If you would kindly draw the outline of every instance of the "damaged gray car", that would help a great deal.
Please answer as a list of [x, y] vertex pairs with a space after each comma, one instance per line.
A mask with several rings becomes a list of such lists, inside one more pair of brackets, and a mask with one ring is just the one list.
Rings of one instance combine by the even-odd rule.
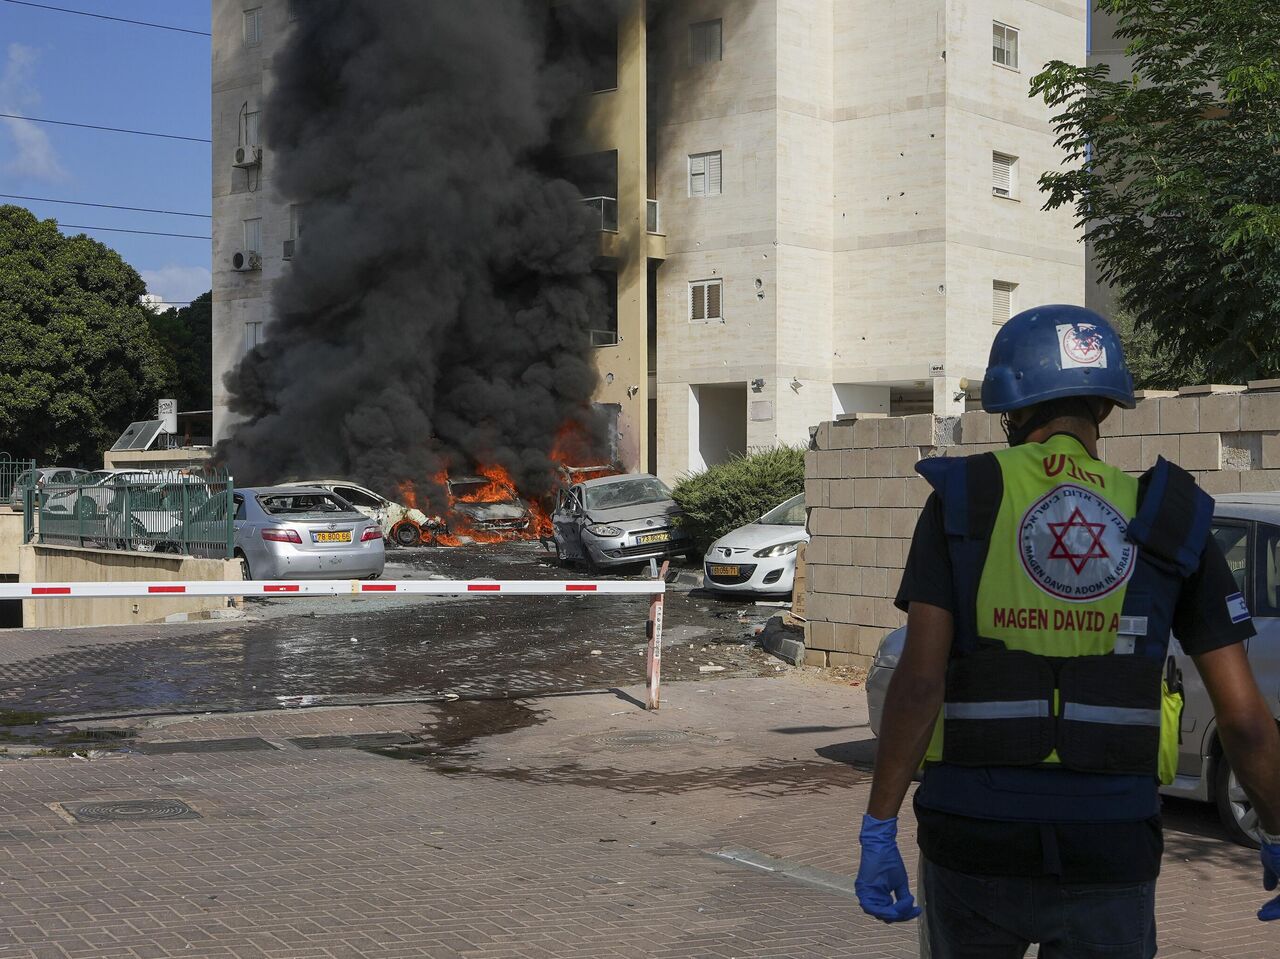
[[552, 518], [554, 543], [557, 559], [564, 564], [579, 563], [592, 570], [640, 563], [687, 553], [694, 547], [688, 537], [674, 522], [681, 511], [672, 498], [670, 489], [658, 478], [649, 474], [632, 474], [591, 479], [561, 489]]

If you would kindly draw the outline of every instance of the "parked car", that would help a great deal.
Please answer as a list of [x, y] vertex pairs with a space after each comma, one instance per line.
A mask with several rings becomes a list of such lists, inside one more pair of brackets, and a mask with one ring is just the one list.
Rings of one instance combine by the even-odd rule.
[[377, 522], [385, 539], [403, 546], [415, 546], [421, 541], [423, 529], [429, 526], [428, 518], [422, 511], [393, 501], [365, 487], [344, 480], [325, 479], [313, 481], [284, 483], [282, 487], [319, 487], [335, 493], [361, 513]]
[[153, 481], [162, 474], [150, 470], [103, 469], [90, 472], [69, 481], [81, 488], [75, 489], [65, 489], [50, 493], [45, 506], [45, 510], [89, 517], [108, 512], [113, 501], [117, 501], [118, 485], [122, 483], [144, 483]]
[[[1280, 492], [1217, 496], [1212, 532], [1221, 547], [1239, 587], [1252, 611], [1257, 635], [1247, 643], [1248, 657], [1261, 689], [1280, 723]], [[1214, 803], [1225, 828], [1238, 843], [1257, 846], [1258, 818], [1221, 749], [1211, 701], [1194, 665], [1174, 638], [1169, 651], [1183, 677], [1185, 703], [1181, 724], [1181, 742], [1176, 780], [1161, 790], [1167, 795]], [[871, 730], [878, 737], [887, 689], [905, 643], [906, 627], [890, 632], [881, 643], [867, 681]]]
[[557, 558], [563, 563], [583, 563], [589, 568], [614, 567], [687, 553], [692, 547], [690, 540], [672, 521], [681, 513], [668, 487], [656, 477], [649, 474], [631, 474], [586, 480], [560, 490], [552, 517], [554, 542]]
[[40, 494], [43, 487], [49, 484], [69, 484], [82, 480], [90, 475], [86, 470], [71, 468], [52, 467], [27, 470], [18, 475], [14, 482], [9, 498], [10, 509], [15, 512], [24, 511], [24, 496], [27, 489], [35, 490], [34, 505], [38, 508], [40, 501]]
[[774, 594], [790, 594], [793, 588], [798, 547], [810, 539], [805, 527], [807, 516], [803, 492], [783, 503], [753, 522], [738, 528], [716, 540], [708, 549], [704, 558], [704, 582], [707, 588], [719, 592]]
[[517, 495], [513, 489], [481, 476], [464, 476], [447, 480], [451, 510], [450, 525], [464, 527], [471, 532], [495, 533], [500, 535], [520, 533], [527, 529], [531, 521], [531, 510]]
[[[236, 489], [233, 494], [234, 557], [240, 560], [244, 578], [258, 580], [297, 579], [372, 579], [381, 576], [386, 558], [380, 525], [359, 512], [333, 492], [320, 487], [281, 487]], [[196, 555], [225, 556], [227, 497], [214, 496], [195, 512], [185, 530], [179, 526], [170, 534], [175, 541], [187, 540], [195, 544], [190, 551]]]

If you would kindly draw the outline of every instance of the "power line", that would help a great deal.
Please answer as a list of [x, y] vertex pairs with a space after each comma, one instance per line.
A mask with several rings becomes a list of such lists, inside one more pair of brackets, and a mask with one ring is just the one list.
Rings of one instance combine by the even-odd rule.
[[166, 30], [208, 37], [210, 33], [185, 28], [145, 21], [134, 20], [93, 13], [22, 0], [3, 0], [8, 3], [64, 13]]
[[213, 237], [207, 236], [195, 235], [116, 228], [112, 228], [59, 223], [60, 227], [66, 229], [75, 229], [91, 231], [102, 231], [146, 235], [185, 238], [210, 241]]
[[126, 206], [47, 198], [4, 194], [0, 193], [0, 198], [73, 205], [118, 210], [212, 219], [211, 215]]
[[102, 126], [4, 113], [0, 113], [0, 118], [7, 118], [11, 119], [89, 129], [135, 135], [170, 139], [202, 143], [211, 143], [210, 139], [200, 138]]

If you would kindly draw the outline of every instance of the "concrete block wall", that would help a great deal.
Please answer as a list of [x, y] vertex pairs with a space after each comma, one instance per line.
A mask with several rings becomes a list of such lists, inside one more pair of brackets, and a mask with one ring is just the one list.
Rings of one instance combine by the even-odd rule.
[[[1001, 449], [1006, 445], [998, 417], [971, 411], [960, 416], [863, 417], [820, 424], [806, 458], [806, 504], [809, 514], [806, 658], [811, 665], [869, 665], [883, 636], [906, 621], [893, 605], [916, 521], [931, 488], [914, 470], [919, 459], [942, 455], [959, 456]], [[1115, 410], [1103, 425], [1100, 458], [1135, 475], [1152, 466], [1160, 454], [1193, 472], [1203, 488], [1213, 495], [1280, 490], [1280, 381], [1267, 381], [1240, 387], [1189, 387], [1177, 392], [1146, 392], [1133, 411]]]

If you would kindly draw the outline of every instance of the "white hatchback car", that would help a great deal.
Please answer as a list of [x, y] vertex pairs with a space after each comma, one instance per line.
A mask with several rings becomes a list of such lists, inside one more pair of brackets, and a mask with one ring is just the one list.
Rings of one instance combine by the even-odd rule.
[[707, 588], [719, 592], [763, 594], [791, 594], [794, 584], [797, 549], [811, 538], [806, 529], [806, 511], [803, 492], [783, 503], [753, 522], [734, 530], [715, 541], [704, 556], [704, 582]]

